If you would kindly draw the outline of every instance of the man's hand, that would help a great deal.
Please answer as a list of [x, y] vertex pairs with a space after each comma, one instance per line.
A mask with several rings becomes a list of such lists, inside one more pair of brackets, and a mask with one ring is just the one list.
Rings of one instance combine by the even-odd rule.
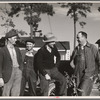
[[100, 72], [98, 75], [99, 81], [100, 79]]
[[75, 66], [73, 62], [72, 60], [70, 63], [70, 65], [74, 70]]
[[46, 80], [51, 80], [51, 78], [47, 73], [45, 76]]
[[4, 86], [4, 81], [1, 77], [0, 80], [0, 87]]
[[56, 64], [56, 56], [54, 56], [54, 64]]

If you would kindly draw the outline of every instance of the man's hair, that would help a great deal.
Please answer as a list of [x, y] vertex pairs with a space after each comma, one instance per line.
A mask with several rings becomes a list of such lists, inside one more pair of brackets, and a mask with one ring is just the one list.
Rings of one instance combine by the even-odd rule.
[[84, 36], [87, 40], [87, 33], [82, 31], [79, 31], [78, 34], [81, 33], [83, 37]]

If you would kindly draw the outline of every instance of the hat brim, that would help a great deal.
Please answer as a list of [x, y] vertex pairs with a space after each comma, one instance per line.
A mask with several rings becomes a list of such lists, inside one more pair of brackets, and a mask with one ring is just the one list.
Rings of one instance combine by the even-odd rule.
[[43, 40], [43, 42], [54, 42], [58, 40], [56, 39], [58, 38], [54, 37], [52, 38], [51, 38], [47, 40]]
[[17, 36], [18, 38], [18, 34], [14, 34], [10, 36], [5, 36], [6, 40], [8, 38], [13, 38], [11, 37]]

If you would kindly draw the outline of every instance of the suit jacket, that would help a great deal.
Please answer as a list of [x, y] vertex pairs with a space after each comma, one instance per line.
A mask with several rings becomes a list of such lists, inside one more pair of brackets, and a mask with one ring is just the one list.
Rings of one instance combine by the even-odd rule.
[[[59, 65], [60, 59], [60, 55], [55, 45], [54, 48], [53, 48], [51, 53], [46, 49], [45, 44], [36, 54], [35, 61], [36, 65], [35, 63], [35, 67], [38, 67], [38, 69], [42, 75], [44, 75], [48, 73], [44, 70], [47, 69], [51, 69], [55, 67], [58, 67]], [[54, 56], [56, 56], [56, 65], [54, 62]]]
[[[13, 68], [12, 64], [13, 66], [12, 61], [12, 60], [9, 52], [7, 46], [6, 46], [0, 49], [0, 78], [4, 78], [3, 79], [6, 84], [9, 80], [11, 76], [12, 72], [12, 66]], [[20, 70], [24, 69], [23, 68], [22, 63], [22, 57], [20, 51], [17, 47], [15, 47], [16, 55], [17, 55], [17, 59], [19, 66]]]

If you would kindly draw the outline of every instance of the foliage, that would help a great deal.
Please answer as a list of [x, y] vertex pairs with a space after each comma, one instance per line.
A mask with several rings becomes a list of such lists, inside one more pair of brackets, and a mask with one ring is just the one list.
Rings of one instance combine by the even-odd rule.
[[[1, 7], [0, 9], [3, 14], [1, 16], [0, 15], [1, 19], [5, 22], [1, 24], [1, 26], [6, 28], [6, 30], [7, 28], [6, 33], [10, 30], [8, 30], [10, 27], [13, 28], [15, 27], [15, 25], [13, 21], [13, 19], [10, 15], [9, 17], [10, 12], [11, 14], [10, 9], [9, 11], [6, 7], [4, 8]], [[15, 29], [18, 33], [18, 34], [22, 35], [27, 34], [25, 31], [21, 30]], [[2, 38], [1, 41], [4, 41], [4, 38]], [[6, 4], [5, 3], [5, 5], [6, 5]]]
[[40, 14], [44, 14], [45, 13], [49, 15], [53, 16], [54, 12], [53, 10], [53, 6], [46, 3], [10, 3], [11, 9], [11, 13], [10, 11], [9, 16], [13, 17], [15, 14], [17, 18], [18, 16], [19, 18], [20, 12], [23, 12], [25, 17], [24, 16], [24, 20], [26, 20], [28, 24], [29, 26], [30, 24], [31, 37], [33, 33], [34, 35], [33, 31], [37, 28], [39, 27], [35, 26], [35, 24], [36, 26], [38, 22], [39, 23], [41, 21]]
[[6, 28], [7, 32], [10, 27], [13, 28], [15, 27], [15, 25], [12, 20], [12, 18], [8, 16], [9, 12], [6, 8], [2, 8], [1, 6], [0, 10], [3, 14], [0, 16], [4, 23], [1, 24], [1, 26]]
[[41, 21], [40, 14], [43, 13], [47, 13], [49, 15], [53, 16], [54, 12], [53, 10], [53, 6], [46, 3], [10, 3], [10, 4], [12, 8], [11, 9], [11, 13], [10, 11], [9, 16], [13, 17], [13, 15], [16, 15], [16, 17], [19, 17], [19, 12], [22, 11], [23, 11], [25, 16], [24, 19], [25, 20], [26, 20], [29, 25], [34, 23], [31, 22], [37, 23]]
[[[30, 15], [30, 11], [32, 13], [37, 13], [39, 15], [42, 13], [47, 13], [49, 15], [53, 16], [54, 12], [53, 10], [53, 6], [46, 3], [10, 3], [10, 4], [12, 8], [11, 9], [11, 13], [8, 15], [10, 16], [14, 17], [12, 16], [19, 13], [17, 12], [24, 11], [24, 13], [26, 16]], [[17, 16], [18, 16], [18, 15], [17, 14]]]
[[91, 11], [91, 9], [92, 3], [72, 3], [64, 4], [66, 3], [61, 3], [61, 7], [63, 8], [67, 8], [68, 9], [67, 14], [68, 17], [69, 15], [71, 19], [72, 18], [74, 22], [74, 49], [76, 45], [76, 22], [79, 22], [80, 25], [83, 29], [84, 25], [86, 25], [86, 23], [87, 22], [81, 21], [78, 20], [82, 17], [86, 18], [87, 17], [87, 13], [90, 13]]
[[87, 17], [87, 13], [90, 13], [91, 11], [91, 9], [92, 3], [69, 3], [67, 4], [62, 4], [61, 7], [63, 8], [67, 7], [65, 8], [68, 8], [67, 16], [69, 16], [74, 19], [75, 23], [78, 22], [82, 27], [87, 23], [84, 22], [79, 22], [79, 20], [81, 16], [82, 17], [86, 17], [85, 18]]
[[25, 31], [21, 30], [16, 30], [18, 34], [23, 35], [27, 35], [27, 33]]
[[13, 27], [14, 29], [15, 25], [12, 20], [13, 19], [7, 18], [6, 20], [5, 18], [5, 23], [1, 24], [1, 26], [9, 27]]

